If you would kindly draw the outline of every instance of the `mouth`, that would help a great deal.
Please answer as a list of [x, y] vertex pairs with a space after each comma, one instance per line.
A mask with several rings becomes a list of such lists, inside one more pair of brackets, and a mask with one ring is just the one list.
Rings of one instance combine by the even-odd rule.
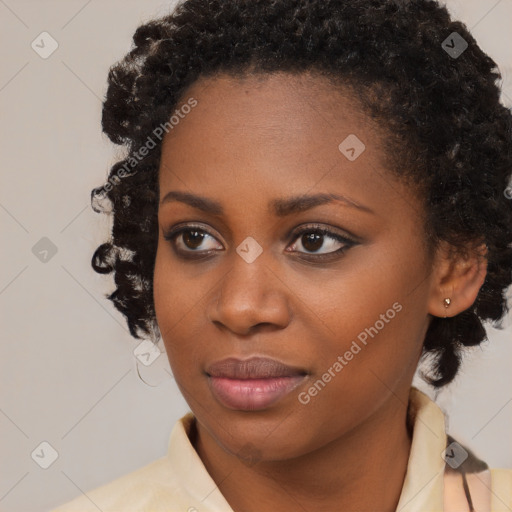
[[214, 396], [221, 404], [230, 409], [239, 410], [263, 410], [274, 404], [287, 395], [296, 388], [306, 379], [308, 374], [305, 369], [286, 365], [276, 360], [262, 357], [255, 357], [245, 360], [230, 358], [219, 361], [209, 366], [206, 370], [209, 386]]

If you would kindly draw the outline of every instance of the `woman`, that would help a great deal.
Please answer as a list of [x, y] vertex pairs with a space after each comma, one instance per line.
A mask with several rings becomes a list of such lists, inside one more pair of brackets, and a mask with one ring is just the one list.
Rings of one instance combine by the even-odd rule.
[[113, 166], [107, 183], [92, 192], [93, 208], [114, 213], [112, 238], [95, 252], [92, 266], [100, 273], [114, 273], [116, 289], [109, 298], [126, 317], [132, 336], [163, 340], [176, 382], [192, 410], [173, 427], [167, 456], [72, 501], [55, 511], [116, 510], [187, 511], [360, 510], [415, 512], [511, 510], [512, 470], [492, 469], [445, 432], [444, 415], [437, 405], [411, 385], [419, 361], [431, 363], [423, 378], [438, 389], [456, 378], [463, 348], [480, 344], [486, 337], [483, 320], [499, 321], [508, 310], [504, 292], [512, 280], [511, 113], [499, 102], [498, 71], [461, 22], [452, 21], [445, 8], [433, 1], [313, 0], [186, 0], [171, 15], [144, 24], [135, 31], [133, 51], [111, 69], [102, 127], [113, 142], [127, 146], [127, 157]]

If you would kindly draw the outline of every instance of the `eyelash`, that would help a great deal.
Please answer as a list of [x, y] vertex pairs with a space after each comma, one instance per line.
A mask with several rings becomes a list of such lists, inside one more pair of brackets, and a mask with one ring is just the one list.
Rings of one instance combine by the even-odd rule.
[[[302, 257], [302, 259], [307, 260], [323, 261], [329, 259], [333, 259], [344, 254], [347, 250], [357, 244], [357, 242], [349, 238], [332, 231], [320, 225], [315, 224], [311, 224], [293, 231], [289, 236], [292, 237], [292, 241], [298, 240], [302, 235], [314, 233], [326, 236], [344, 244], [340, 249], [323, 254], [298, 252], [299, 254], [306, 255], [306, 258]], [[164, 234], [164, 239], [170, 242], [176, 254], [183, 259], [193, 260], [204, 259], [214, 252], [218, 252], [217, 248], [206, 251], [199, 251], [189, 250], [185, 251], [176, 248], [176, 238], [183, 233], [189, 231], [196, 231], [207, 235], [215, 239], [217, 239], [207, 231], [198, 225], [190, 224], [172, 229]]]

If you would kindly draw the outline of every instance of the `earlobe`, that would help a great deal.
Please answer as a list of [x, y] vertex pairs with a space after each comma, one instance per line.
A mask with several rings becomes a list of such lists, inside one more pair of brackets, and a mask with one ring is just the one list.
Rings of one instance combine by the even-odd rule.
[[432, 293], [430, 298], [429, 313], [434, 316], [445, 318], [454, 316], [471, 307], [475, 301], [480, 289], [484, 282], [487, 272], [487, 246], [482, 244], [468, 256], [453, 253], [449, 248], [441, 249], [434, 272], [434, 278], [432, 282]]

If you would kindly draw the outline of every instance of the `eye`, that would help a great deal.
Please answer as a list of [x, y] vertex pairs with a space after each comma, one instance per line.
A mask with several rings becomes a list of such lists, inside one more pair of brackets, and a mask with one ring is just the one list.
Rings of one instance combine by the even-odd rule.
[[[291, 235], [296, 242], [288, 252], [297, 252], [303, 255], [303, 259], [315, 261], [338, 257], [357, 242], [319, 225], [315, 224], [306, 226], [294, 231]], [[186, 225], [176, 227], [164, 234], [164, 239], [170, 241], [175, 251], [182, 259], [204, 259], [214, 252], [223, 250], [223, 246], [202, 227], [193, 225]], [[301, 246], [306, 252], [295, 250]], [[316, 252], [323, 248], [326, 252]], [[337, 250], [335, 246], [341, 246]]]
[[193, 259], [201, 259], [215, 251], [223, 249], [221, 245], [213, 243], [216, 239], [201, 227], [192, 225], [188, 225], [173, 229], [164, 234], [164, 239], [170, 241], [178, 255], [184, 258]]
[[[337, 257], [356, 244], [356, 242], [348, 238], [319, 225], [311, 225], [302, 228], [292, 234], [297, 241], [290, 252], [294, 252], [297, 246], [304, 248], [307, 252], [297, 251], [307, 256], [305, 259], [320, 260]], [[320, 249], [324, 249], [324, 252], [317, 253]]]

